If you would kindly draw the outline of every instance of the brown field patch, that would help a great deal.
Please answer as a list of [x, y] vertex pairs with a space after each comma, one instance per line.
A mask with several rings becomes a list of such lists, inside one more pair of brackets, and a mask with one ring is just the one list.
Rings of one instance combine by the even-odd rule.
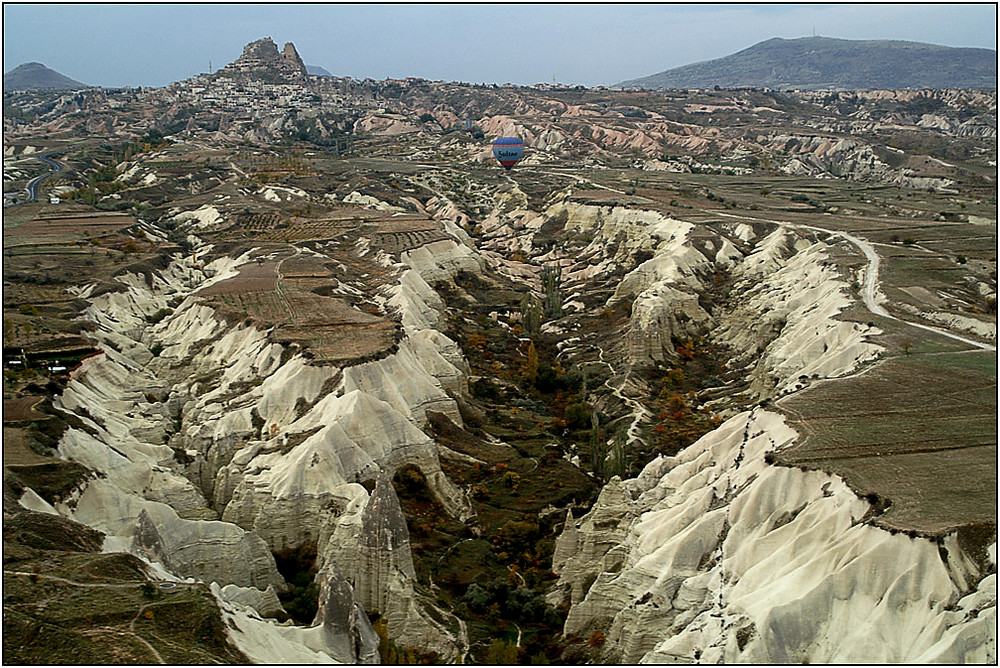
[[894, 502], [887, 512], [876, 520], [878, 525], [899, 530], [914, 530], [930, 534], [940, 534], [959, 526], [974, 523], [996, 523], [997, 494], [996, 489], [997, 452], [996, 443], [948, 451], [945, 456], [938, 452], [915, 452], [837, 462], [836, 470], [859, 489], [873, 489]]
[[13, 399], [3, 399], [3, 422], [46, 419], [49, 417], [37, 411], [33, 408], [45, 398], [41, 396], [30, 396]]
[[377, 227], [377, 233], [384, 234], [409, 232], [433, 230], [439, 229], [439, 224], [435, 221], [422, 214], [401, 214], [388, 217], [383, 217], [372, 221]]
[[274, 292], [278, 284], [278, 263], [274, 261], [248, 262], [238, 267], [238, 275], [213, 284], [196, 292], [198, 296], [209, 297], [228, 295], [236, 295], [260, 292]]
[[13, 466], [31, 466], [51, 462], [54, 458], [38, 454], [29, 448], [28, 444], [29, 440], [23, 429], [4, 426], [3, 431], [3, 463], [4, 467]]
[[[276, 326], [270, 337], [285, 343], [296, 343], [308, 349], [315, 360], [326, 362], [354, 361], [373, 358], [385, 353], [397, 343], [398, 324], [384, 316], [366, 312], [353, 307], [346, 298], [322, 295], [296, 288], [265, 291], [236, 290], [230, 288], [241, 284], [235, 278], [220, 284], [223, 289], [209, 293], [208, 289], [202, 293], [220, 313], [235, 320], [251, 319], [266, 326]], [[306, 282], [320, 282], [320, 279], [306, 279]], [[322, 280], [321, 285], [329, 285], [329, 280]], [[294, 284], [301, 285], [303, 281], [295, 280]]]
[[327, 362], [355, 361], [374, 358], [389, 351], [396, 342], [396, 323], [386, 320], [364, 324], [322, 325], [300, 326], [282, 326], [277, 334], [283, 339], [297, 342], [308, 348], [317, 362]]
[[311, 255], [298, 255], [282, 261], [280, 268], [283, 278], [287, 280], [291, 279], [316, 278], [320, 278], [329, 279], [331, 272], [328, 266], [330, 262], [329, 258], [322, 258]]
[[989, 351], [915, 354], [889, 358], [859, 376], [823, 382], [779, 401], [778, 406], [791, 415], [789, 422], [804, 438], [775, 456], [780, 464], [820, 469], [839, 474], [861, 494], [873, 493], [892, 500], [892, 507], [877, 520], [881, 526], [939, 534], [971, 522], [996, 521], [997, 461], [997, 353]]
[[94, 237], [98, 237], [114, 233], [122, 229], [136, 224], [136, 220], [130, 216], [105, 216], [83, 216], [40, 218], [29, 221], [16, 226], [4, 228], [4, 244], [16, 246], [29, 244], [54, 243], [79, 240]]
[[258, 234], [256, 238], [264, 241], [281, 242], [322, 241], [336, 238], [348, 231], [357, 229], [359, 223], [351, 220], [329, 219], [316, 220], [306, 219], [297, 219], [286, 226], [281, 225]]
[[291, 312], [295, 324], [315, 326], [366, 325], [386, 321], [384, 317], [363, 312], [352, 307], [342, 298], [325, 296], [299, 290], [289, 290], [284, 295], [284, 300]]

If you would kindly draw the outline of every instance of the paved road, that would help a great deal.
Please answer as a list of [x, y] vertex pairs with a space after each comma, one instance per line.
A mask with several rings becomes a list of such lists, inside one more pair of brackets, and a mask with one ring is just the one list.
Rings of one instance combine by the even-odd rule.
[[44, 153], [36, 156], [35, 157], [45, 163], [50, 167], [50, 172], [39, 176], [29, 182], [27, 188], [29, 196], [29, 201], [35, 201], [37, 198], [37, 189], [39, 184], [54, 173], [63, 169], [63, 165], [49, 157], [53, 153]]
[[5, 207], [13, 206], [27, 202], [37, 201], [37, 193], [39, 184], [54, 173], [62, 170], [64, 165], [50, 158], [53, 153], [53, 151], [31, 156], [41, 161], [50, 167], [50, 171], [35, 178], [29, 181], [25, 190], [28, 198], [20, 202], [5, 203]]

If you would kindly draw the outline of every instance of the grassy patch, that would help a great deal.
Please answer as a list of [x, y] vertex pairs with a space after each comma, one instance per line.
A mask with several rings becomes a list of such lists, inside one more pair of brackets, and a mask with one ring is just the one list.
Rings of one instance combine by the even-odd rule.
[[9, 543], [5, 534], [5, 571], [3, 583], [3, 645], [5, 661], [14, 664], [158, 664], [157, 655], [169, 664], [242, 663], [247, 659], [228, 645], [216, 600], [205, 585], [182, 585], [164, 592], [145, 579], [144, 565], [133, 555], [40, 550]]
[[41, 497], [51, 504], [59, 503], [91, 476], [91, 471], [78, 463], [61, 460], [55, 460], [46, 463], [29, 466], [16, 466], [10, 467], [11, 472], [26, 486], [31, 488]]

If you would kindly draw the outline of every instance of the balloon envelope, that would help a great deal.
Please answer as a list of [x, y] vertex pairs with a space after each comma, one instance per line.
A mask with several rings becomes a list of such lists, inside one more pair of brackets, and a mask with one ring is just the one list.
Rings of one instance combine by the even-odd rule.
[[499, 137], [492, 144], [494, 155], [499, 162], [509, 171], [522, 157], [524, 150], [524, 146], [521, 140], [515, 137]]

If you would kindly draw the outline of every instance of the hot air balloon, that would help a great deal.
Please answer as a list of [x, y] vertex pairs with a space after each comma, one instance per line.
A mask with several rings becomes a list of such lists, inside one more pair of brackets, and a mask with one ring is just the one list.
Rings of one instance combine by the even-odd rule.
[[521, 140], [515, 137], [498, 137], [492, 144], [494, 154], [496, 158], [505, 169], [509, 171], [522, 157], [524, 150], [524, 146]]

